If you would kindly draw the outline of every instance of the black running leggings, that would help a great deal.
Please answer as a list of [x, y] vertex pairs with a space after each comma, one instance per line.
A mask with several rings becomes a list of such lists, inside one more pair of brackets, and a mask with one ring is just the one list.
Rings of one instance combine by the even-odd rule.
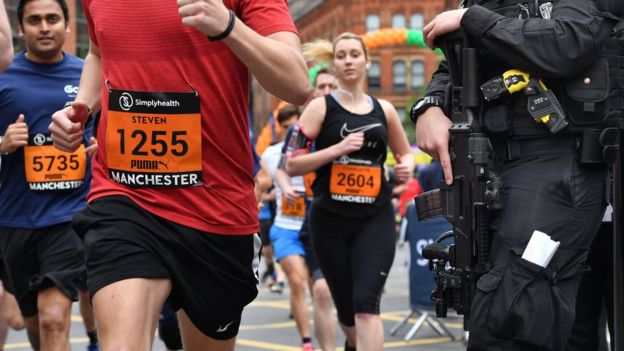
[[380, 299], [383, 288], [394, 258], [395, 248], [394, 211], [390, 202], [370, 218], [349, 218], [320, 208], [313, 203], [310, 215], [310, 222], [313, 246], [321, 269], [327, 281], [337, 309], [339, 321], [346, 326], [354, 326], [355, 322], [354, 317], [356, 313], [379, 314]]

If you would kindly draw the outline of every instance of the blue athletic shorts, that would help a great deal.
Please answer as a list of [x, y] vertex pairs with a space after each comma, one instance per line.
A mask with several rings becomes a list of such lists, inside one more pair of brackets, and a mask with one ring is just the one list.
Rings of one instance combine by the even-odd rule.
[[274, 254], [275, 257], [278, 261], [285, 257], [292, 255], [298, 255], [305, 256], [303, 245], [299, 238], [299, 230], [294, 230], [286, 229], [273, 225], [270, 230], [270, 240], [273, 246]]

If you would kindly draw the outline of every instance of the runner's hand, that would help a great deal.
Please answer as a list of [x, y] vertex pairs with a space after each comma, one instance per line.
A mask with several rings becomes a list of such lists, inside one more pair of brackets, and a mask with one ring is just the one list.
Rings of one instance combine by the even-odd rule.
[[83, 129], [88, 117], [88, 108], [86, 104], [79, 102], [73, 102], [71, 105], [59, 111], [55, 112], [52, 116], [52, 122], [49, 127], [55, 147], [62, 151], [71, 152], [75, 151], [82, 143], [83, 133]]
[[397, 158], [398, 163], [393, 167], [397, 178], [397, 183], [400, 184], [406, 183], [412, 176], [414, 167], [413, 157], [411, 153], [404, 155]]
[[298, 197], [300, 197], [300, 194], [296, 192], [294, 188], [292, 187], [287, 188], [289, 189], [283, 189], [284, 193], [284, 195], [288, 204], [293, 205], [295, 204]]
[[88, 155], [88, 156], [92, 157], [98, 149], [98, 145], [97, 140], [96, 138], [92, 136], [89, 140], [89, 145], [85, 150]]
[[28, 143], [28, 127], [24, 120], [24, 115], [21, 113], [15, 123], [9, 125], [4, 135], [2, 143], [0, 145], [0, 152], [7, 153], [11, 153], [15, 151], [20, 147], [26, 146]]
[[228, 26], [229, 18], [229, 12], [221, 0], [177, 0], [179, 14], [182, 18], [182, 23], [186, 26], [192, 27], [208, 36], [215, 36], [224, 32]]
[[351, 133], [339, 143], [335, 145], [335, 150], [337, 151], [338, 157], [357, 151], [361, 149], [364, 143], [364, 135], [363, 131], [358, 133]]

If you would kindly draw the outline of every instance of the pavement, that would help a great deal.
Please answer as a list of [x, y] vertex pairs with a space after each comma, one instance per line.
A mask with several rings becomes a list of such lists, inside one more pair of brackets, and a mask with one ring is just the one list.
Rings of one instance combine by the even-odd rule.
[[[427, 321], [411, 337], [407, 335], [419, 318], [419, 314], [412, 315], [404, 325], [391, 335], [390, 331], [400, 323], [409, 312], [408, 269], [406, 265], [408, 246], [398, 248], [393, 267], [389, 275], [381, 303], [381, 316], [385, 331], [384, 349], [392, 350], [431, 351], [457, 351], [465, 349], [461, 340], [463, 336], [462, 319], [456, 316], [444, 319], [445, 326], [458, 341], [454, 341], [447, 335], [437, 333]], [[236, 350], [243, 351], [261, 350], [294, 351], [301, 350], [300, 340], [293, 320], [289, 318], [290, 312], [287, 287], [282, 294], [271, 293], [268, 288], [263, 286], [260, 290], [258, 298], [245, 309], [237, 343]], [[86, 350], [87, 340], [77, 304], [74, 304], [72, 319], [71, 351]], [[25, 331], [11, 331], [3, 350], [30, 350]], [[155, 336], [153, 350], [165, 351], [164, 344]], [[338, 330], [337, 350], [343, 350], [344, 340], [342, 332]]]

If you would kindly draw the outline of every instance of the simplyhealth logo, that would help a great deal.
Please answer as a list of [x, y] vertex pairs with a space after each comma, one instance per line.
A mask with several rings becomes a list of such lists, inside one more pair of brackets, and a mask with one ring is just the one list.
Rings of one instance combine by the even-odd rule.
[[132, 96], [127, 92], [123, 92], [125, 93], [122, 93], [119, 99], [119, 105], [121, 109], [125, 111], [129, 111], [132, 107], [134, 104], [134, 100]]
[[180, 107], [181, 104], [179, 100], [172, 99], [168, 100], [160, 100], [152, 99], [148, 100], [138, 99], [140, 98], [134, 99], [132, 95], [127, 92], [123, 92], [119, 98], [119, 104], [120, 108], [124, 111], [128, 111], [134, 106], [139, 106], [156, 109], [161, 108], [173, 108]]

